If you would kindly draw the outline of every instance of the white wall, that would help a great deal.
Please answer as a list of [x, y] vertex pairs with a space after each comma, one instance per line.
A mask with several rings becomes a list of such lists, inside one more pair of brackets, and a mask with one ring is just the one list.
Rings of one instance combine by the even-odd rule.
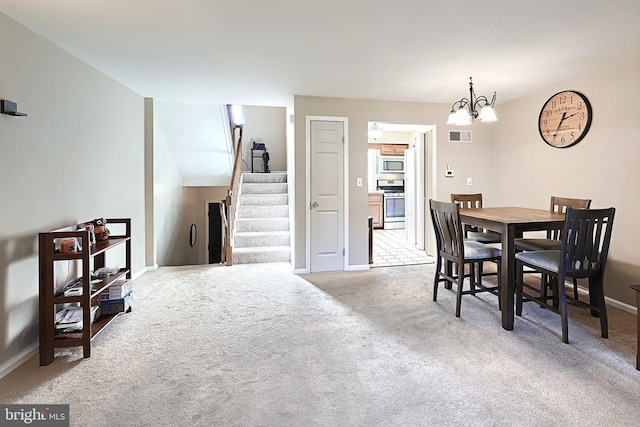
[[142, 97], [70, 55], [56, 46], [0, 13], [0, 98], [17, 102], [20, 111], [28, 113], [28, 117], [13, 117], [0, 114], [0, 169], [4, 181], [0, 189], [0, 346], [0, 377], [15, 363], [35, 349], [38, 343], [38, 232], [102, 217], [130, 217], [132, 221], [132, 267], [134, 275], [144, 270], [144, 102]]
[[[627, 287], [640, 283], [640, 263], [638, 259], [640, 193], [638, 186], [640, 179], [640, 122], [635, 105], [640, 97], [640, 85], [636, 82], [640, 72], [640, 62], [635, 62], [595, 75], [570, 81], [537, 94], [498, 106], [497, 110], [500, 120], [496, 129], [495, 156], [495, 202], [502, 205], [518, 205], [548, 209], [551, 195], [592, 199], [592, 208], [617, 207], [606, 277], [605, 295], [635, 306], [634, 293]], [[590, 130], [584, 139], [572, 147], [560, 149], [549, 146], [541, 138], [536, 127], [540, 110], [548, 98], [560, 90], [576, 90], [586, 95], [592, 105], [593, 118]]]
[[178, 226], [181, 222], [184, 210], [184, 187], [182, 187], [182, 178], [162, 127], [158, 122], [157, 118], [154, 114], [153, 149], [153, 189], [154, 247], [156, 263], [158, 266], [175, 265], [175, 259], [179, 258], [180, 248], [176, 248], [179, 230]]
[[[243, 128], [243, 153], [246, 164], [243, 164], [243, 171], [251, 171], [251, 156], [252, 140], [256, 140], [261, 139], [268, 151], [269, 155], [269, 169], [274, 172], [287, 170], [286, 139], [286, 109], [282, 107], [243, 106], [245, 121]], [[257, 172], [262, 172], [262, 159], [258, 158], [254, 160], [254, 170]], [[256, 151], [256, 155], [262, 155], [263, 151]]]

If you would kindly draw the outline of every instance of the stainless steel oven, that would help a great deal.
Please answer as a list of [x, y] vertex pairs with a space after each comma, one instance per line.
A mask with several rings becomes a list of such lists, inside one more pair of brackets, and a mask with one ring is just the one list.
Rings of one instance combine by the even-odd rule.
[[383, 229], [405, 229], [405, 193], [385, 193], [383, 196]]
[[405, 229], [405, 204], [404, 181], [403, 179], [377, 179], [377, 189], [384, 191], [383, 198], [383, 229]]

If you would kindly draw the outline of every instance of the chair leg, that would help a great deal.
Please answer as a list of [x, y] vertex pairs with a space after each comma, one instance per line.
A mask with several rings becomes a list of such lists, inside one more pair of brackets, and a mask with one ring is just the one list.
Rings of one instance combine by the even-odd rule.
[[516, 284], [516, 309], [515, 314], [520, 317], [522, 313], [523, 297], [523, 264], [516, 260], [515, 272]]
[[496, 278], [498, 291], [498, 307], [501, 312], [502, 310], [502, 301], [501, 294], [503, 291], [502, 279], [501, 272], [501, 262], [499, 259], [496, 263], [497, 270], [497, 274]]
[[579, 301], [578, 286], [577, 278], [574, 277], [573, 279], [573, 283], [574, 299]]
[[[470, 267], [470, 294], [475, 296], [476, 290], [476, 285], [475, 287], [476, 279], [476, 271], [478, 271], [478, 274], [480, 274], [481, 267], [480, 266], [477, 270], [476, 267], [476, 263], [471, 263], [469, 269]], [[464, 277], [461, 279], [464, 280]]]
[[[462, 273], [457, 276], [458, 278], [456, 297], [456, 301], [455, 316], [460, 317], [461, 306], [462, 296], [464, 281], [464, 264], [460, 265], [456, 264], [459, 272]], [[471, 279], [473, 281], [473, 275]]]
[[568, 315], [567, 310], [566, 291], [565, 286], [558, 284], [564, 284], [564, 276], [561, 281], [560, 278], [555, 279], [556, 286], [560, 299], [559, 304], [562, 326], [562, 341], [567, 344], [569, 343], [568, 336]]
[[[606, 302], [604, 297], [602, 277], [594, 277], [589, 279], [589, 291], [591, 300], [591, 304], [597, 306], [601, 325], [601, 336], [604, 338], [608, 338], [608, 319], [606, 306]], [[594, 310], [592, 307], [591, 311], [593, 316]]]
[[[447, 260], [446, 262], [445, 260], [445, 271], [447, 276], [449, 277], [453, 277], [453, 264], [451, 261]], [[451, 281], [447, 280], [445, 283], [445, 289], [452, 289], [452, 285]]]
[[[560, 301], [559, 290], [559, 283], [558, 279], [554, 277], [554, 278], [549, 277], [549, 281], [553, 294], [553, 307], [557, 309], [558, 309]], [[562, 289], [565, 290], [564, 283], [563, 284]]]
[[437, 301], [438, 283], [439, 285], [440, 277], [440, 273], [442, 265], [442, 258], [439, 256], [437, 257], [435, 275], [433, 289], [433, 301]]
[[[553, 300], [553, 307], [557, 309], [559, 302], [558, 295], [556, 287], [557, 283], [554, 278], [546, 274], [542, 274], [541, 276], [540, 295], [543, 301], [548, 304], [548, 300], [552, 298]], [[550, 289], [553, 295], [549, 296], [549, 291]], [[544, 308], [544, 305], [540, 304], [540, 306]]]

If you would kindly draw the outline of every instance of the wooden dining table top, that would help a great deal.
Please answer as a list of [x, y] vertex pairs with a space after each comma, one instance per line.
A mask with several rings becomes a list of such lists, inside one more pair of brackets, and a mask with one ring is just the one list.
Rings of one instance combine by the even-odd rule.
[[463, 219], [466, 216], [491, 221], [498, 222], [504, 224], [512, 224], [538, 222], [553, 222], [564, 221], [565, 217], [565, 213], [552, 212], [549, 210], [520, 207], [487, 207], [481, 208], [460, 209], [460, 215]]

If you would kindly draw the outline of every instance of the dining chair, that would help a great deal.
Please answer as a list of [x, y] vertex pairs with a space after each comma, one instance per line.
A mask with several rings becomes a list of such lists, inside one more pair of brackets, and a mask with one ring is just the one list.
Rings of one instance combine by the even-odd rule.
[[[464, 234], [466, 238], [484, 243], [501, 243], [501, 234], [496, 232], [482, 229], [465, 224]], [[475, 208], [483, 208], [482, 197], [482, 193], [467, 194], [453, 193], [451, 195], [451, 202], [460, 205], [460, 209]]]
[[[547, 250], [561, 250], [561, 241], [560, 241], [562, 229], [548, 230], [545, 238], [515, 238], [514, 243], [516, 252], [524, 251]], [[568, 208], [590, 209], [591, 199], [583, 199], [560, 197], [552, 196], [550, 200], [550, 211], [553, 212], [565, 213]], [[542, 274], [541, 283], [541, 287], [545, 296], [549, 284], [546, 277]], [[577, 278], [573, 279], [573, 288], [574, 298], [578, 300], [578, 287]], [[557, 305], [557, 298], [555, 302]]]
[[[440, 282], [445, 282], [445, 288], [451, 289], [453, 284], [457, 284], [455, 316], [460, 318], [462, 295], [469, 294], [474, 295], [478, 292], [490, 292], [499, 296], [501, 287], [500, 278], [500, 266], [501, 250], [492, 246], [475, 241], [464, 239], [463, 226], [460, 219], [459, 212], [460, 206], [455, 203], [440, 202], [431, 199], [429, 203], [431, 217], [435, 233], [437, 250], [433, 295], [433, 301], [437, 301], [438, 286]], [[485, 285], [476, 280], [475, 265], [485, 261], [493, 261], [498, 263], [497, 286]], [[470, 290], [464, 290], [464, 284], [465, 278], [469, 278]], [[465, 274], [467, 264], [469, 268], [469, 274]]]
[[[493, 231], [483, 229], [463, 223], [464, 231], [464, 237], [467, 239], [487, 244], [500, 244], [502, 239], [501, 234]], [[473, 193], [469, 194], [455, 193], [451, 193], [451, 202], [458, 204], [460, 209], [477, 208], [483, 208], [483, 197], [482, 193]], [[478, 268], [478, 282], [481, 283], [483, 277], [496, 275], [496, 272], [485, 272], [483, 263], [479, 263]]]
[[[533, 301], [561, 315], [562, 326], [562, 341], [568, 344], [568, 325], [567, 300], [577, 305], [589, 307], [593, 316], [600, 318], [602, 338], [608, 338], [608, 323], [604, 292], [604, 277], [615, 211], [614, 207], [596, 210], [568, 208], [566, 214], [564, 232], [562, 233], [560, 250], [523, 251], [515, 254], [516, 266], [516, 315], [521, 316], [523, 302]], [[550, 277], [553, 285], [553, 292], [559, 296], [559, 305], [549, 305], [547, 300], [538, 288], [529, 285], [524, 282], [523, 273], [525, 266]], [[589, 304], [566, 295], [565, 282], [566, 278], [587, 278], [589, 282]], [[525, 289], [534, 293], [525, 292]]]

